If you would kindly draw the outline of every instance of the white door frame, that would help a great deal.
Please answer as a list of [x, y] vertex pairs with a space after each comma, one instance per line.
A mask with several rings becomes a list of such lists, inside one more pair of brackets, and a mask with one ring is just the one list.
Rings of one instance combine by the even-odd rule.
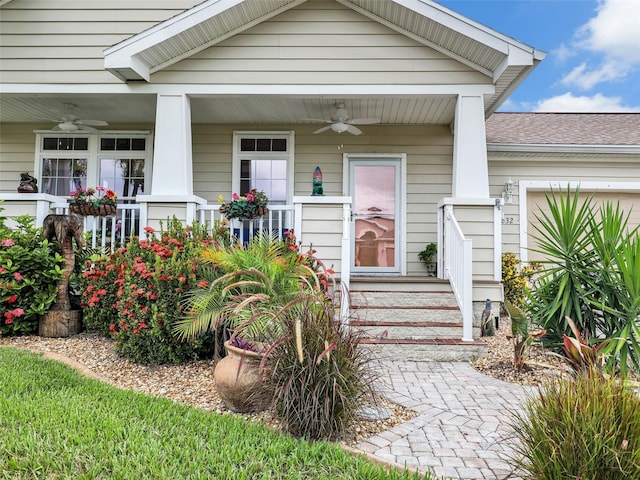
[[[369, 275], [406, 276], [406, 260], [406, 153], [343, 153], [343, 187], [347, 196], [352, 196], [351, 163], [356, 162], [361, 163], [367, 161], [374, 162], [397, 162], [398, 168], [398, 176], [396, 180], [396, 258], [398, 266], [392, 270], [374, 272], [352, 266], [352, 274]], [[352, 263], [355, 259], [355, 246], [354, 219], [351, 223], [351, 247]]]

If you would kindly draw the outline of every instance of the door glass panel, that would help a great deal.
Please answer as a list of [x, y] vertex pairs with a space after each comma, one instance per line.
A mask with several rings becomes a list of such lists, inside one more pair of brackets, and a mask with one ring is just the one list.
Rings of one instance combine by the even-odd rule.
[[392, 165], [355, 165], [354, 170], [354, 190], [353, 195], [355, 223], [355, 244], [354, 261], [356, 267], [396, 267], [395, 260], [396, 214], [396, 168]]

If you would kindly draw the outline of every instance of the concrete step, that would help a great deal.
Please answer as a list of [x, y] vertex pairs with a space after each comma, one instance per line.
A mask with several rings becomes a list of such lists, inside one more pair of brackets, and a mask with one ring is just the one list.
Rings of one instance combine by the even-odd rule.
[[457, 338], [461, 338], [462, 323], [440, 322], [400, 322], [396, 321], [386, 322], [372, 322], [352, 321], [350, 325], [360, 330], [365, 337], [370, 338], [409, 339]]
[[366, 349], [371, 349], [377, 358], [384, 360], [431, 361], [469, 361], [488, 355], [488, 346], [483, 340], [477, 340], [468, 343], [458, 339], [405, 340], [383, 339], [362, 339], [361, 343]]
[[458, 306], [453, 292], [405, 291], [377, 291], [357, 290], [350, 293], [350, 299], [352, 307], [362, 307], [367, 308], [380, 307], [393, 308], [391, 307], [403, 308], [416, 307], [420, 308], [443, 309], [457, 310]]
[[456, 324], [462, 322], [462, 316], [458, 308], [419, 308], [409, 307], [405, 308], [397, 307], [363, 307], [357, 306], [352, 308], [352, 317], [355, 321], [374, 322], [427, 322], [450, 323]]
[[[447, 282], [431, 280], [427, 282], [405, 277], [400, 279], [359, 279], [351, 283], [350, 297], [352, 314], [350, 325], [359, 330], [363, 337], [361, 343], [374, 351], [377, 357], [387, 359], [401, 358], [416, 361], [466, 361], [486, 355], [489, 347], [482, 341], [466, 342], [461, 341], [463, 327], [462, 316], [453, 293]], [[480, 337], [479, 328], [474, 328], [474, 337]]]
[[349, 289], [352, 291], [364, 290], [369, 291], [420, 291], [443, 292], [452, 292], [450, 284], [447, 280], [443, 280], [432, 277], [381, 277], [351, 277]]

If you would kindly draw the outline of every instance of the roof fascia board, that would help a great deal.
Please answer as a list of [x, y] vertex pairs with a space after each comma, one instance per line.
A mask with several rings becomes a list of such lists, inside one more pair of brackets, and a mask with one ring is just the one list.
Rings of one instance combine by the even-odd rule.
[[394, 2], [402, 5], [424, 15], [421, 9], [428, 5], [433, 13], [438, 12], [437, 17], [430, 13], [429, 17], [435, 19], [440, 23], [494, 49], [506, 54], [508, 53], [508, 46], [518, 47], [517, 48], [530, 54], [534, 54], [535, 50], [534, 48], [517, 40], [470, 19], [431, 0], [393, 0]]
[[368, 10], [353, 4], [348, 0], [336, 0], [340, 3], [390, 28], [455, 59], [479, 72], [489, 76], [495, 81], [507, 67], [515, 65], [532, 65], [536, 60], [541, 61], [546, 56], [546, 52], [541, 52], [527, 45], [471, 20], [430, 0], [390, 0], [394, 3], [418, 14], [430, 18], [444, 26], [470, 38], [506, 56], [503, 64], [496, 72], [492, 72], [442, 47], [408, 31], [399, 26], [379, 17]]
[[243, 0], [208, 0], [187, 10], [114, 45], [104, 50], [105, 56], [114, 54], [116, 52], [120, 51], [131, 56], [157, 44], [161, 41], [176, 35], [210, 18], [243, 2]]
[[536, 144], [494, 143], [487, 143], [487, 150], [491, 152], [536, 153], [565, 153], [588, 154], [640, 154], [640, 145], [595, 145], [553, 144]]
[[536, 65], [546, 57], [546, 52], [536, 50], [533, 55], [528, 51], [524, 51], [516, 46], [510, 46], [508, 56], [504, 58], [500, 65], [495, 70], [493, 74], [493, 80], [497, 81], [508, 68], [512, 66], [518, 66], [529, 67]]
[[515, 79], [509, 83], [508, 88], [505, 88], [498, 97], [496, 97], [490, 105], [486, 105], [486, 119], [497, 110], [504, 102], [517, 88], [528, 76], [533, 69], [539, 62], [520, 69]]
[[0, 8], [11, 2], [13, 0], [0, 0]]
[[122, 81], [132, 80], [134, 79], [125, 76], [119, 71], [130, 69], [140, 78], [135, 79], [142, 79], [149, 83], [150, 79], [150, 66], [136, 55], [132, 56], [116, 54], [107, 58], [105, 56], [105, 68]]
[[395, 31], [422, 44], [448, 56], [489, 77], [492, 77], [492, 72], [487, 69], [483, 68], [469, 60], [435, 43], [431, 42], [426, 39], [406, 30], [399, 26], [376, 15], [368, 10], [362, 8], [349, 2], [349, 0], [335, 0], [339, 3]]
[[405, 85], [401, 84], [379, 85], [357, 85], [353, 84], [329, 85], [251, 85], [231, 84], [226, 85], [210, 84], [152, 84], [144, 82], [132, 82], [127, 84], [0, 84], [0, 94], [94, 94], [98, 93], [139, 94], [154, 94], [159, 93], [197, 95], [253, 95], [304, 96], [315, 97], [324, 95], [335, 96], [348, 96], [353, 98], [394, 96], [408, 98], [417, 98], [437, 95], [446, 96], [465, 95], [469, 96], [490, 95], [496, 90], [493, 85], [478, 84], [474, 85]]
[[450, 10], [437, 3], [427, 0], [390, 0], [395, 3], [426, 17], [430, 18], [446, 27], [458, 32], [504, 54], [508, 54], [508, 44], [513, 42], [507, 40], [507, 38], [488, 28]]
[[177, 62], [209, 47], [222, 40], [234, 35], [307, 1], [308, 0], [295, 0], [287, 4], [235, 29], [224, 36], [213, 40], [171, 59], [159, 66], [151, 67], [140, 61], [136, 62], [127, 60], [136, 57], [139, 53], [206, 21], [219, 14], [244, 2], [244, 0], [208, 0], [104, 50], [105, 68], [111, 71], [123, 67], [132, 69], [148, 82], [150, 74]]

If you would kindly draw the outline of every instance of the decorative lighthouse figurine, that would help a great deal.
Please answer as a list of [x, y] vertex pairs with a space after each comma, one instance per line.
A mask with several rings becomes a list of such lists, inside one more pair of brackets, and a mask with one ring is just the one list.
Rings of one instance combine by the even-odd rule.
[[323, 191], [322, 182], [322, 173], [320, 168], [321, 167], [317, 166], [314, 172], [313, 179], [313, 187], [312, 196], [322, 196], [324, 195]]

